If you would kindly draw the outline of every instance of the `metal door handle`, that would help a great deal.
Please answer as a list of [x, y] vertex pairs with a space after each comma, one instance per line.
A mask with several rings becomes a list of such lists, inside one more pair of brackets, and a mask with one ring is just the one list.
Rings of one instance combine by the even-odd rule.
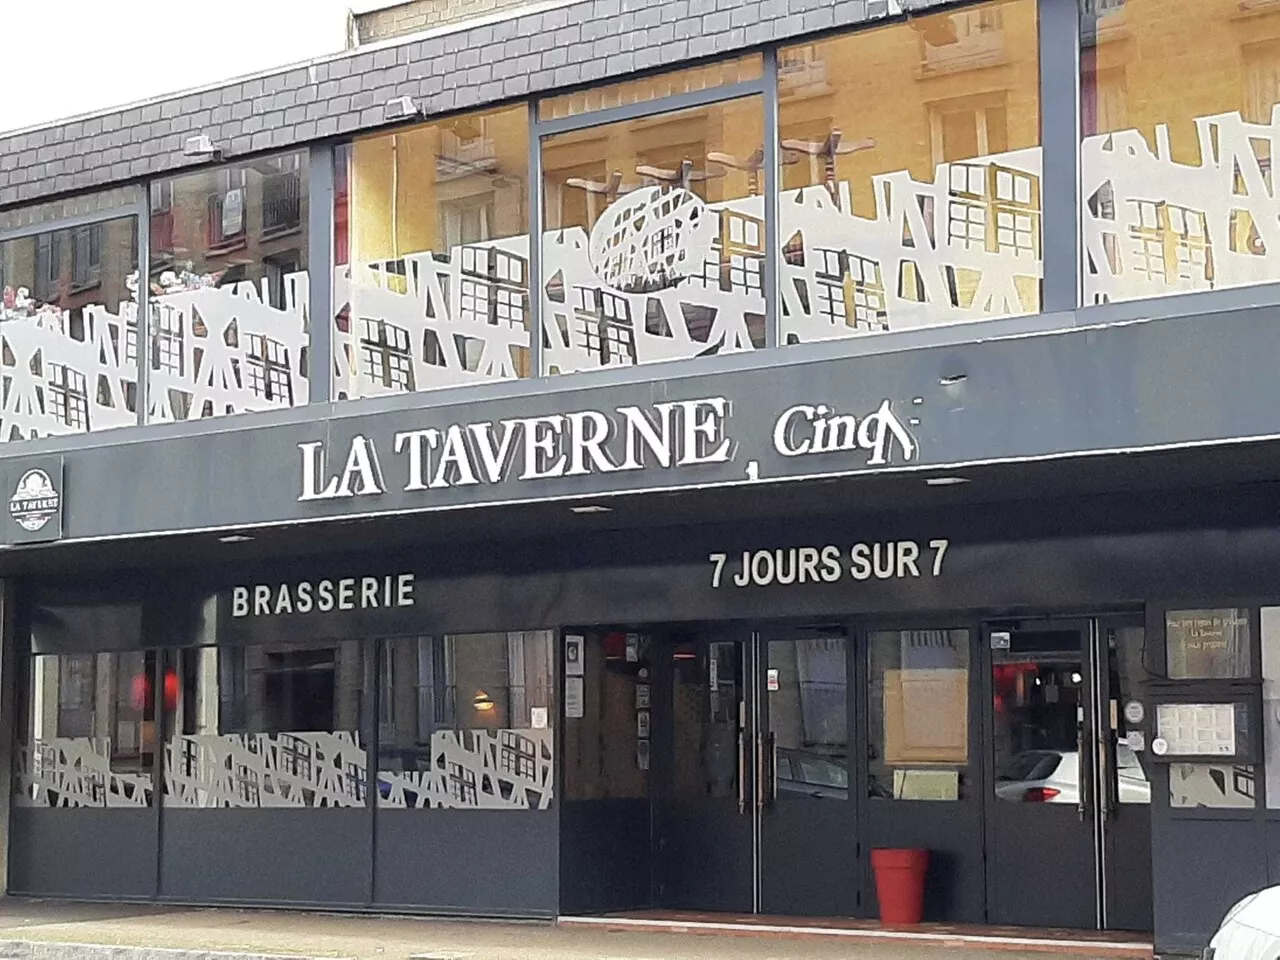
[[778, 750], [776, 736], [771, 733], [769, 737], [771, 762], [770, 772], [771, 792], [771, 800], [776, 803], [778, 796]]
[[744, 733], [740, 730], [738, 734], [737, 773], [737, 790], [738, 810], [739, 814], [745, 813], [746, 799], [745, 768], [746, 770], [745, 741]]
[[763, 811], [766, 801], [766, 761], [765, 740], [763, 735], [756, 734], [756, 752], [757, 756], [756, 773], [756, 797], [757, 809]]
[[1086, 751], [1085, 733], [1084, 724], [1079, 722], [1077, 734], [1077, 752], [1078, 761], [1077, 792], [1078, 796], [1077, 805], [1077, 814], [1080, 822], [1084, 823], [1086, 819], [1087, 807], [1087, 798], [1090, 788], [1088, 771], [1092, 759]]

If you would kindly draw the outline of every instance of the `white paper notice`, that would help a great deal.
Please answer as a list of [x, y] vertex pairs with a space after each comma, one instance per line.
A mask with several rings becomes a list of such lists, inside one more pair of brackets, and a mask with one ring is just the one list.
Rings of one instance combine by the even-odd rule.
[[564, 709], [566, 718], [578, 719], [584, 717], [584, 683], [583, 678], [570, 676], [565, 679], [565, 699]]
[[1159, 704], [1157, 711], [1157, 726], [1159, 737], [1167, 742], [1167, 753], [1172, 756], [1230, 756], [1236, 753], [1235, 705], [1231, 703], [1192, 704]]
[[545, 729], [548, 725], [548, 710], [544, 707], [533, 707], [531, 710], [531, 727], [534, 729]]

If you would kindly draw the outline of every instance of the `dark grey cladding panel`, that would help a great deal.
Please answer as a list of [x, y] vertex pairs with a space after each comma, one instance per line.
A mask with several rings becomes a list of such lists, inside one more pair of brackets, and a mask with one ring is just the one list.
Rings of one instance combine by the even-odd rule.
[[683, 61], [711, 57], [811, 33], [938, 5], [941, 0], [584, 0], [576, 3], [384, 47], [370, 48], [197, 92], [188, 93], [0, 137], [0, 207], [52, 194], [98, 188], [110, 183], [173, 171], [192, 162], [181, 154], [185, 137], [205, 133], [231, 155], [258, 153], [383, 126], [383, 103], [404, 94], [418, 98], [429, 115], [621, 77], [636, 71], [679, 65]]
[[[1280, 395], [1272, 358], [1280, 354], [1280, 331], [1269, 311], [1259, 309], [1195, 318], [1179, 318], [869, 356], [849, 356], [792, 365], [730, 370], [640, 383], [597, 383], [587, 376], [520, 384], [523, 394], [476, 400], [466, 391], [420, 395], [421, 406], [390, 409], [376, 402], [335, 404], [283, 422], [266, 417], [214, 424], [208, 433], [178, 436], [140, 432], [128, 443], [109, 437], [64, 453], [63, 540], [273, 524], [363, 515], [730, 484], [1152, 448], [1275, 436]], [[843, 449], [787, 456], [814, 442], [818, 407], [853, 417], [826, 430], [844, 441]], [[645, 448], [640, 416], [653, 439], [671, 437], [672, 466], [629, 455], [626, 440]], [[531, 439], [543, 440], [552, 457], [539, 459], [543, 470], [564, 456], [558, 476], [527, 478]], [[37, 454], [0, 459], [0, 481], [9, 492]], [[413, 489], [413, 442], [395, 435], [422, 430], [422, 489]], [[578, 448], [581, 471], [575, 472], [571, 438], [609, 437]], [[703, 440], [690, 461], [689, 426], [703, 428]], [[6, 541], [15, 540], [12, 520], [5, 518]], [[447, 450], [456, 455], [442, 472], [441, 459]]]

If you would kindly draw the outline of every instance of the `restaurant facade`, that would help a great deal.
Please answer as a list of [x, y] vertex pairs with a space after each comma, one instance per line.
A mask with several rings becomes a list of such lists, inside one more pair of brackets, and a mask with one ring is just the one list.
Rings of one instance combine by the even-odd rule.
[[862, 0], [711, 3], [545, 2], [302, 65], [0, 138], [0, 463], [6, 884], [12, 895], [537, 918], [702, 914], [876, 918], [872, 850], [928, 849], [927, 921], [1130, 933], [1168, 953], [1197, 953], [1234, 901], [1280, 879], [1280, 255], [1273, 154], [1280, 142], [1280, 3], [1266, 0], [991, 0], [970, 4]]

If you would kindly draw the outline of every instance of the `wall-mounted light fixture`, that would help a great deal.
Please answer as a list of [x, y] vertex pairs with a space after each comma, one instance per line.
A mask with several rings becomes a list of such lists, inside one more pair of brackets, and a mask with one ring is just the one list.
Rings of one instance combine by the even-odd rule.
[[384, 115], [387, 120], [400, 120], [414, 118], [420, 116], [422, 112], [421, 108], [411, 96], [400, 96], [387, 101], [384, 106]]
[[208, 135], [200, 134], [188, 138], [184, 141], [183, 150], [184, 156], [195, 158], [218, 160], [222, 159], [223, 153], [222, 149], [216, 145]]
[[477, 712], [486, 713], [493, 711], [496, 706], [495, 702], [485, 690], [478, 690], [473, 699], [473, 703], [474, 707]]

